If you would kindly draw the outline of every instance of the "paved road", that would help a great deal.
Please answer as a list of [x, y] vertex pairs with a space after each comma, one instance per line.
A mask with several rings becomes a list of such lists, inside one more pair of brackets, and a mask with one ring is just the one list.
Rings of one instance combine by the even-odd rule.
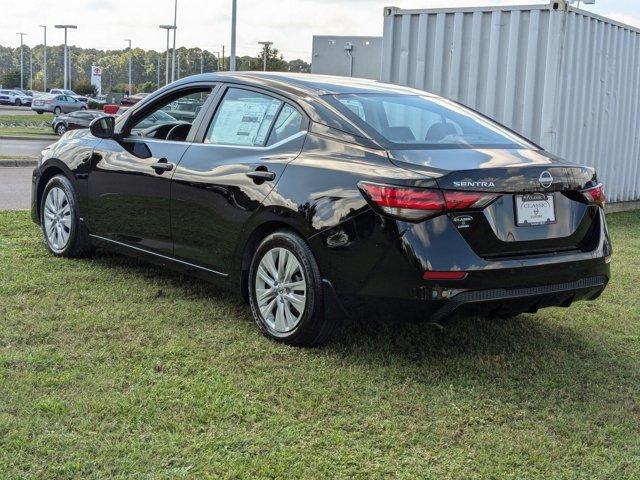
[[28, 156], [30, 157], [39, 158], [43, 148], [55, 142], [55, 139], [47, 140], [37, 140], [33, 139], [19, 140], [0, 138], [0, 157], [21, 156]]
[[37, 113], [30, 109], [32, 108], [26, 106], [18, 107], [14, 106], [0, 105], [0, 116], [5, 115], [31, 115]]
[[0, 167], [0, 210], [21, 210], [30, 208], [31, 177], [33, 169], [32, 167], [25, 168], [17, 167]]

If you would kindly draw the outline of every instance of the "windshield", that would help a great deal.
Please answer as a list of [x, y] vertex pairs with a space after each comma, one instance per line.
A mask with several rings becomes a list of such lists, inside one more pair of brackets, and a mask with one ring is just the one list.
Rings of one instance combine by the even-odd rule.
[[417, 95], [373, 94], [343, 94], [334, 96], [341, 111], [365, 131], [373, 129], [395, 148], [404, 149], [491, 148], [511, 149], [516, 148], [537, 148], [522, 138], [479, 114], [450, 101], [440, 98]]

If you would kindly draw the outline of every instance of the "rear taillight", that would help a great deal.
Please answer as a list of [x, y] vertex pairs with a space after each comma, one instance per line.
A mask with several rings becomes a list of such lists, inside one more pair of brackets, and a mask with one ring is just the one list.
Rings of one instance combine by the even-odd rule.
[[366, 197], [384, 212], [392, 216], [414, 221], [436, 215], [445, 211], [445, 203], [442, 191], [435, 189], [424, 189], [378, 184], [366, 182], [360, 182], [359, 187]]
[[471, 192], [445, 191], [436, 189], [404, 187], [366, 182], [362, 181], [358, 185], [366, 198], [385, 213], [394, 217], [410, 221], [422, 220], [450, 211], [455, 211], [480, 209], [485, 207], [500, 195], [494, 194], [489, 194], [485, 192]]
[[480, 209], [485, 207], [498, 197], [498, 195], [494, 194], [479, 192], [444, 191], [446, 205], [447, 211], [455, 211], [476, 209]]
[[595, 187], [585, 190], [581, 191], [582, 194], [589, 203], [596, 204], [603, 208], [606, 200], [605, 196], [604, 187], [601, 183]]

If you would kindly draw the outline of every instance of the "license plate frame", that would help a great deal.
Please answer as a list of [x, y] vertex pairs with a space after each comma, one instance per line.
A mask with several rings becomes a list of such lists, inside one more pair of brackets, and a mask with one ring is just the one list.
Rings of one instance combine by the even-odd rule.
[[555, 203], [555, 198], [553, 193], [532, 193], [530, 194], [519, 194], [514, 196], [514, 209], [516, 225], [520, 227], [549, 225], [557, 222]]

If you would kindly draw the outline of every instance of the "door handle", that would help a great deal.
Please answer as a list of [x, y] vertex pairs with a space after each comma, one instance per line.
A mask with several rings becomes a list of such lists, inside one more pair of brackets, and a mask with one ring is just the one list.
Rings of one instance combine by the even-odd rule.
[[154, 169], [157, 174], [161, 174], [166, 171], [170, 171], [174, 169], [174, 164], [169, 162], [164, 158], [162, 159], [161, 159], [156, 163], [150, 165], [150, 167]]
[[247, 176], [257, 181], [273, 181], [277, 175], [275, 173], [270, 171], [264, 170], [254, 170], [246, 173]]

